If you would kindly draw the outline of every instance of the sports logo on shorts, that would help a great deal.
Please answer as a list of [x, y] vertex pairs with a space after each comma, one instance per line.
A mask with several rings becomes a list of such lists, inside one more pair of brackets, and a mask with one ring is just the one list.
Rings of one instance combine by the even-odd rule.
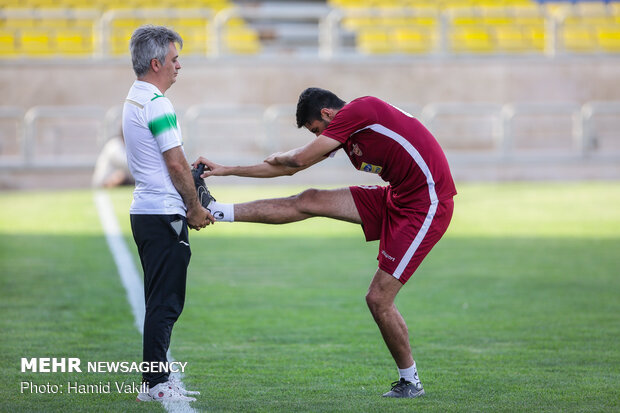
[[372, 173], [379, 174], [382, 172], [382, 166], [380, 166], [374, 165], [363, 162], [362, 163], [359, 168], [360, 172], [361, 171]]

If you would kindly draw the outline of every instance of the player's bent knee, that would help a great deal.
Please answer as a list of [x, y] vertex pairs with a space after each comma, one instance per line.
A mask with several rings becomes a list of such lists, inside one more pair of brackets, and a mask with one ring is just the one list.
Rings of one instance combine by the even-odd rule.
[[320, 190], [312, 188], [305, 190], [296, 196], [296, 206], [298, 211], [311, 215], [316, 214], [316, 210], [319, 203], [318, 201], [318, 197]]
[[370, 311], [374, 314], [381, 311], [385, 304], [383, 298], [378, 294], [374, 291], [370, 290], [366, 295], [366, 302]]
[[372, 313], [375, 314], [383, 313], [383, 312], [391, 310], [394, 304], [394, 297], [390, 294], [380, 288], [376, 288], [376, 286], [371, 286], [366, 295], [366, 301], [369, 308]]

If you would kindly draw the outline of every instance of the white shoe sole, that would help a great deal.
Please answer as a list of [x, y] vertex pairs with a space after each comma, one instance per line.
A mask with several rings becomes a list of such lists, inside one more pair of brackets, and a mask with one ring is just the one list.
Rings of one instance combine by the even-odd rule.
[[151, 396], [146, 393], [139, 393], [136, 398], [136, 401], [141, 402], [149, 402], [154, 400]]

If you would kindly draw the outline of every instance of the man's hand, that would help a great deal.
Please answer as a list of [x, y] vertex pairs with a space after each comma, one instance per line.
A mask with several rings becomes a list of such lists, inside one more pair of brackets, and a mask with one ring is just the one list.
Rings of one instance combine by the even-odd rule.
[[210, 212], [198, 204], [192, 208], [187, 208], [187, 223], [190, 228], [198, 231], [208, 225], [215, 223], [215, 219]]
[[204, 172], [200, 177], [205, 178], [212, 176], [224, 176], [224, 166], [211, 161], [201, 156], [191, 165], [197, 169], [199, 164], [205, 164]]
[[270, 155], [263, 161], [271, 165], [275, 165], [274, 166], [282, 164], [278, 161], [277, 157], [282, 155], [284, 153], [280, 152], [276, 152], [276, 153]]
[[198, 199], [194, 181], [188, 164], [184, 154], [180, 147], [175, 147], [163, 152], [163, 156], [173, 184], [181, 196], [187, 208], [187, 217], [188, 226], [193, 229], [198, 230], [210, 224], [215, 222], [215, 218], [205, 209], [203, 208]]

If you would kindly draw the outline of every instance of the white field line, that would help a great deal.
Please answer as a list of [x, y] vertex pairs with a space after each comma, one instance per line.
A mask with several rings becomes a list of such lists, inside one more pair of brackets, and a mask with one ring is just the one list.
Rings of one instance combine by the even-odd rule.
[[[94, 194], [94, 199], [109, 248], [116, 264], [122, 283], [126, 291], [128, 300], [131, 307], [134, 318], [135, 324], [139, 332], [143, 335], [143, 328], [145, 312], [144, 288], [131, 254], [126, 244], [114, 212], [113, 206], [107, 192], [100, 190], [96, 190]], [[162, 404], [167, 411], [172, 413], [191, 412], [197, 412], [186, 402], [175, 401], [177, 402], [163, 402]], [[181, 373], [171, 373], [171, 375], [182, 388], [183, 386]], [[167, 355], [168, 361], [174, 361], [169, 350]]]

